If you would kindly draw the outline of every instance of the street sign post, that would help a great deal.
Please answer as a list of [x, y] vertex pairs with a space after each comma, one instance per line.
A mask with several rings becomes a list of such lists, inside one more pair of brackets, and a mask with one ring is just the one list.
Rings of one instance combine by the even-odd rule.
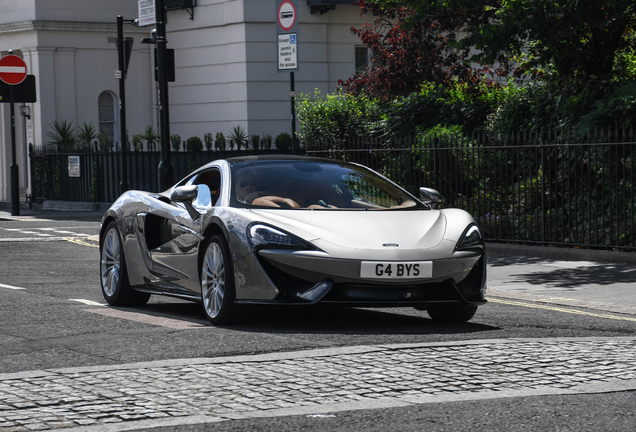
[[16, 160], [15, 111], [14, 108], [15, 97], [14, 92], [15, 86], [20, 84], [27, 78], [27, 66], [23, 59], [12, 54], [0, 58], [0, 80], [9, 86], [9, 96], [11, 123], [11, 139], [12, 161], [10, 166], [11, 186], [11, 213], [14, 217], [20, 215], [19, 190], [19, 169]]
[[277, 72], [290, 72], [290, 93], [292, 138], [292, 154], [295, 154], [296, 140], [296, 117], [295, 100], [296, 94], [294, 76], [294, 72], [298, 70], [298, 0], [276, 0], [276, 7], [277, 37]]

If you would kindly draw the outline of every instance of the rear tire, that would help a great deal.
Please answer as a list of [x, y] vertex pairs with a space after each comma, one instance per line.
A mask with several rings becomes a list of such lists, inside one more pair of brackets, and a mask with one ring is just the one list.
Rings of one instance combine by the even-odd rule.
[[235, 304], [235, 289], [233, 268], [228, 246], [225, 238], [221, 235], [217, 235], [210, 238], [205, 247], [201, 268], [201, 294], [204, 313], [209, 322], [215, 325], [228, 325], [240, 323], [245, 315], [245, 310]]
[[107, 303], [113, 306], [125, 306], [132, 307], [145, 305], [150, 298], [150, 294], [136, 291], [130, 286], [123, 246], [122, 238], [118, 228], [116, 222], [112, 221], [108, 224], [100, 245], [100, 275], [101, 287], [103, 296]]
[[434, 321], [445, 322], [468, 322], [475, 314], [478, 307], [476, 306], [462, 305], [464, 306], [455, 306], [440, 308], [431, 308], [427, 309], [427, 313]]

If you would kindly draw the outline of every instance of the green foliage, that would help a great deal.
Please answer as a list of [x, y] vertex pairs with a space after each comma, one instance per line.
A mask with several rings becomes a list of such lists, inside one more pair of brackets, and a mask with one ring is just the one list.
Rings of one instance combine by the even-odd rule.
[[596, 100], [587, 114], [583, 115], [577, 123], [577, 128], [588, 128], [596, 126], [610, 126], [613, 124], [627, 126], [636, 122], [636, 80], [614, 88], [612, 92], [607, 96]]
[[271, 135], [267, 134], [263, 134], [262, 141], [261, 139], [262, 144], [262, 148], [267, 150], [271, 149], [273, 140]]
[[133, 147], [136, 151], [140, 151], [143, 150], [143, 140], [140, 135], [141, 134], [137, 134], [133, 135], [132, 143]]
[[214, 143], [213, 137], [211, 133], [207, 133], [204, 135], [204, 139], [205, 147], [207, 151], [211, 151], [213, 146], [213, 141]]
[[276, 149], [282, 152], [287, 152], [291, 150], [292, 142], [292, 138], [290, 134], [286, 132], [282, 132], [275, 138]]
[[250, 134], [250, 142], [252, 149], [259, 149], [260, 145], [260, 135], [256, 134], [252, 134], [251, 136]]
[[110, 139], [104, 130], [100, 129], [100, 133], [99, 133], [97, 138], [98, 140], [98, 147], [99, 151], [104, 152], [108, 152], [112, 151], [114, 142], [112, 139]]
[[179, 134], [171, 134], [170, 137], [171, 146], [173, 151], [179, 151], [181, 147], [181, 138]]
[[51, 124], [52, 131], [47, 131], [46, 135], [51, 141], [49, 143], [57, 145], [58, 151], [63, 152], [68, 152], [74, 150], [76, 141], [76, 132], [77, 130], [72, 121], [68, 122], [65, 120], [54, 120]]
[[[156, 145], [160, 142], [160, 138], [159, 134], [155, 131], [151, 125], [150, 125], [145, 128], [144, 132], [138, 135], [141, 139], [146, 141], [148, 151], [156, 151]], [[134, 136], [133, 139], [134, 142]]]
[[186, 150], [192, 152], [198, 152], [202, 151], [203, 147], [203, 143], [201, 139], [197, 136], [193, 136], [193, 137], [188, 138], [186, 142]]
[[215, 142], [216, 150], [222, 150], [226, 149], [226, 139], [223, 133], [218, 131], [215, 137]]
[[76, 137], [77, 145], [78, 149], [83, 150], [89, 149], [93, 141], [97, 139], [98, 135], [97, 131], [92, 123], [88, 123], [84, 122], [82, 126], [77, 129], [77, 133]]
[[101, 199], [101, 180], [100, 167], [97, 159], [94, 159], [93, 164], [92, 177], [90, 191], [90, 198], [89, 196], [91, 202], [99, 202]]
[[489, 118], [488, 130], [501, 132], [523, 130], [530, 131], [575, 126], [579, 128], [620, 125], [634, 122], [636, 115], [635, 97], [636, 93], [636, 80], [622, 81], [593, 77], [565, 79], [552, 75], [543, 84], [529, 83], [511, 91], [498, 108]]
[[344, 140], [352, 137], [372, 135], [381, 119], [381, 108], [380, 103], [363, 96], [356, 96], [345, 94], [329, 94], [323, 97], [320, 91], [316, 90], [313, 95], [302, 94], [300, 100], [297, 104], [297, 115], [301, 128], [300, 138], [305, 141], [318, 140]]
[[247, 140], [248, 136], [247, 134], [241, 125], [237, 125], [232, 127], [229, 135], [228, 136], [231, 145], [236, 144], [238, 150], [240, 150], [243, 146], [247, 147]]
[[[477, 47], [472, 60], [483, 64], [493, 64], [497, 61], [514, 61], [521, 66], [518, 72], [538, 76], [543, 72], [554, 70], [562, 77], [599, 76], [617, 76], [621, 72], [615, 69], [615, 60], [630, 44], [629, 35], [636, 25], [636, 8], [633, 0], [597, 0], [593, 1], [545, 0], [486, 1], [472, 0], [371, 0], [386, 7], [404, 5], [416, 12], [414, 19], [420, 19], [439, 12], [455, 13], [462, 12], [467, 19], [458, 23], [454, 33], [461, 47]], [[486, 20], [471, 21], [471, 17], [486, 17]]]
[[56, 157], [55, 168], [55, 174], [54, 176], [55, 180], [55, 184], [54, 188], [55, 192], [55, 199], [60, 200], [62, 197], [62, 186], [61, 182], [62, 172], [62, 168], [60, 162], [60, 156]]
[[496, 110], [499, 104], [515, 92], [514, 86], [499, 86], [483, 81], [475, 85], [471, 85], [455, 81], [447, 86], [439, 86], [429, 83], [423, 86], [421, 91], [386, 103], [366, 98], [340, 94], [323, 97], [317, 90], [312, 98], [304, 94], [299, 106], [298, 117], [301, 123], [301, 138], [306, 141], [319, 140], [339, 141], [361, 136], [404, 136], [422, 132], [438, 125], [460, 125], [467, 132], [483, 129], [488, 116]]

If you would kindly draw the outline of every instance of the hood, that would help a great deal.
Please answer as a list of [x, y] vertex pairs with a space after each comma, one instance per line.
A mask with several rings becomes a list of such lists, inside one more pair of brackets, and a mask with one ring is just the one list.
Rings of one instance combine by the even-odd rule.
[[323, 241], [343, 248], [362, 249], [386, 249], [385, 244], [398, 245], [400, 249], [426, 249], [433, 248], [441, 243], [446, 230], [446, 218], [442, 212], [435, 210], [421, 210], [393, 211], [389, 210], [361, 211], [257, 210], [253, 210], [262, 221], [276, 226], [317, 245]]

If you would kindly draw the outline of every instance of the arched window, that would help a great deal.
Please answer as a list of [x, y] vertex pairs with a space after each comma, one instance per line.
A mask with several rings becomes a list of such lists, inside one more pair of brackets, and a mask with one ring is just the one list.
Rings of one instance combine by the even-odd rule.
[[99, 115], [99, 132], [104, 133], [109, 140], [116, 141], [117, 139], [117, 129], [115, 96], [109, 92], [105, 91], [100, 94], [98, 99]]

